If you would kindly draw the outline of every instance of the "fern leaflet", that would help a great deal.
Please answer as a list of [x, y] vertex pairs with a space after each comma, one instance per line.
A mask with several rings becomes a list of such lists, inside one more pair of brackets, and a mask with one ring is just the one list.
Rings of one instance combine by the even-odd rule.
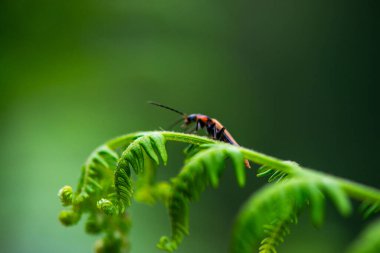
[[[297, 219], [296, 216], [292, 218], [285, 218], [281, 220], [277, 219], [270, 224], [264, 225], [264, 230], [265, 238], [261, 241], [259, 251], [259, 253], [275, 253], [277, 252], [276, 247], [280, 245], [280, 244], [284, 242], [284, 237], [288, 235], [290, 233], [289, 224], [291, 223], [295, 223]], [[293, 216], [293, 213], [289, 215]]]
[[139, 137], [131, 143], [123, 153], [118, 161], [114, 176], [115, 190], [116, 196], [115, 194], [111, 194], [109, 199], [101, 200], [102, 201], [97, 203], [99, 208], [111, 214], [114, 212], [119, 213], [125, 212], [126, 207], [130, 206], [133, 195], [133, 184], [131, 176], [132, 169], [137, 174], [143, 172], [144, 166], [144, 152], [157, 166], [159, 163], [159, 158], [160, 156], [165, 166], [167, 161], [167, 155], [165, 145], [165, 138], [160, 134], [154, 133], [152, 134], [147, 134]]
[[231, 145], [221, 144], [215, 145], [202, 145], [200, 151], [194, 155], [185, 165], [178, 176], [172, 181], [173, 185], [172, 194], [169, 204], [169, 213], [171, 221], [172, 231], [172, 235], [170, 238], [165, 236], [161, 238], [157, 246], [161, 249], [171, 252], [175, 250], [183, 239], [184, 235], [188, 235], [189, 231], [188, 223], [189, 202], [197, 199], [202, 191], [210, 184], [215, 188], [218, 186], [220, 176], [224, 168], [225, 158], [230, 157], [234, 163], [237, 180], [240, 186], [245, 185], [245, 177], [244, 158], [237, 148]]
[[[318, 226], [323, 222], [324, 206], [324, 195], [328, 195], [343, 215], [348, 215], [351, 211], [351, 206], [347, 195], [333, 181], [314, 179], [292, 179], [273, 185], [266, 187], [252, 196], [251, 198], [243, 208], [239, 215], [235, 226], [232, 247], [232, 252], [245, 253], [252, 252], [257, 245], [259, 241], [264, 235], [263, 226], [270, 223], [274, 220], [278, 220], [282, 221], [287, 220], [290, 214], [299, 212], [305, 206], [310, 206], [311, 217], [314, 224]], [[278, 244], [272, 243], [269, 248], [263, 248], [272, 250]]]

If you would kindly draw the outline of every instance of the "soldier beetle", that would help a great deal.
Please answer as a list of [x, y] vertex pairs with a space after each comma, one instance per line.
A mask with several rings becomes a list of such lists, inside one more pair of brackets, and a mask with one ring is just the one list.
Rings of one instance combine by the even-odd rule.
[[[185, 127], [190, 125], [191, 123], [195, 123], [195, 131], [198, 131], [200, 129], [206, 128], [208, 135], [213, 139], [232, 144], [232, 145], [239, 146], [239, 145], [225, 127], [217, 120], [206, 115], [200, 114], [192, 114], [188, 115], [175, 109], [165, 105], [154, 102], [147, 102], [153, 105], [167, 109], [181, 115], [183, 117], [179, 121], [175, 122], [172, 127], [179, 123], [183, 121]], [[246, 168], [251, 168], [249, 161], [247, 160], [244, 161]]]

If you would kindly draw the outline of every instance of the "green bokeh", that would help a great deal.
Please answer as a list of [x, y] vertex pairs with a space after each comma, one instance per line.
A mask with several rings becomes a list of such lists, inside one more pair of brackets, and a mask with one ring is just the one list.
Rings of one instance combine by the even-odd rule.
[[[379, 19], [376, 13], [377, 1], [212, 1], [119, 1], [24, 1], [2, 0], [0, 4], [0, 108], [1, 168], [0, 173], [1, 209], [0, 241], [3, 252], [91, 252], [95, 238], [85, 234], [82, 224], [66, 229], [56, 220], [61, 207], [56, 195], [59, 188], [65, 184], [76, 185], [84, 159], [96, 146], [117, 135], [142, 130], [151, 130], [170, 125], [177, 115], [146, 105], [147, 100], [159, 101], [190, 113], [203, 113], [219, 119], [242, 145], [276, 156], [297, 161], [304, 165], [371, 185], [380, 187], [377, 160], [378, 155], [379, 75]], [[186, 239], [178, 252], [227, 252], [231, 226], [239, 208], [253, 191], [264, 183], [250, 175], [246, 189], [237, 188], [232, 171], [226, 171], [219, 190], [207, 190], [200, 200], [191, 206], [191, 236]], [[358, 233], [363, 224], [358, 214], [345, 220], [329, 207], [326, 225], [318, 230], [314, 229], [305, 215], [281, 248], [286, 252], [341, 252]], [[169, 233], [169, 222], [163, 206], [151, 207], [137, 205], [132, 208], [133, 227], [131, 236], [133, 252], [159, 252], [154, 246], [161, 235]], [[169, 144], [169, 168], [162, 168], [162, 177], [173, 176], [181, 164], [180, 146]]]

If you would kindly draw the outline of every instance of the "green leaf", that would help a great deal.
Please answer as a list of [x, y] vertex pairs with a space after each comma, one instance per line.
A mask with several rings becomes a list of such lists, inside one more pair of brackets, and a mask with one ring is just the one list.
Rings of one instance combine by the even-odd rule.
[[204, 165], [208, 172], [210, 179], [211, 184], [214, 188], [218, 187], [219, 180], [220, 174], [221, 169], [223, 169], [225, 155], [221, 152], [211, 152], [209, 155], [208, 159], [204, 159], [203, 161]]
[[234, 148], [230, 147], [227, 152], [230, 157], [231, 158], [234, 165], [236, 176], [239, 186], [242, 187], [245, 185], [245, 175], [244, 158], [243, 154], [238, 150]]
[[329, 196], [332, 200], [332, 201], [335, 205], [341, 214], [342, 215], [346, 217], [350, 215], [352, 212], [352, 207], [349, 199], [347, 195], [334, 181], [330, 180], [324, 180], [323, 183], [323, 189]]
[[264, 177], [271, 174], [272, 172], [273, 174], [273, 170], [270, 166], [264, 165], [260, 167], [257, 172], [257, 177]]
[[146, 153], [155, 163], [157, 166], [159, 163], [159, 159], [156, 153], [156, 152], [153, 147], [150, 139], [146, 138], [145, 139], [141, 141], [141, 145]]
[[324, 218], [324, 199], [323, 195], [320, 190], [319, 190], [317, 185], [311, 183], [308, 187], [308, 192], [310, 203], [310, 208], [311, 216], [313, 224], [317, 227], [319, 227], [322, 225]]
[[119, 213], [125, 212], [124, 208], [130, 206], [133, 195], [133, 187], [130, 170], [133, 169], [136, 175], [143, 171], [145, 165], [144, 158], [145, 160], [143, 150], [157, 165], [159, 162], [158, 155], [160, 155], [165, 165], [167, 161], [167, 155], [165, 145], [165, 140], [163, 136], [159, 134], [155, 133], [156, 134], [149, 134], [141, 135], [130, 144], [123, 153], [118, 162], [118, 165], [115, 172], [115, 189], [117, 197], [116, 201], [119, 205], [120, 208]]
[[178, 247], [184, 236], [188, 234], [188, 210], [189, 202], [198, 198], [201, 193], [210, 182], [213, 187], [217, 187], [221, 173], [224, 168], [225, 158], [226, 156], [231, 157], [236, 170], [237, 178], [239, 185], [243, 185], [245, 181], [245, 177], [244, 156], [234, 146], [227, 144], [217, 144], [213, 145], [202, 145], [198, 153], [195, 154], [190, 158], [188, 160], [178, 176], [172, 180], [172, 195], [169, 201], [169, 213], [172, 226], [172, 237], [163, 237], [157, 247], [171, 251]]
[[154, 134], [149, 136], [151, 140], [152, 145], [156, 150], [157, 148], [158, 152], [160, 155], [164, 165], [168, 164], [167, 163], [167, 160], [168, 158], [165, 146], [165, 140], [163, 136], [159, 134]]

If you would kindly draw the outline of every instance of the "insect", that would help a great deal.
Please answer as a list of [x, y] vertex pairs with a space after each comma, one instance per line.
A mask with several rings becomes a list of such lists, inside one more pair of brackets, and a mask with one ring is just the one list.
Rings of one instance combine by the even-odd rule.
[[[225, 127], [217, 120], [209, 117], [209, 116], [201, 114], [192, 114], [188, 115], [184, 113], [165, 105], [160, 104], [155, 102], [147, 102], [153, 105], [167, 109], [177, 113], [183, 117], [179, 121], [175, 122], [172, 127], [179, 123], [183, 121], [185, 127], [190, 125], [191, 123], [195, 123], [195, 132], [201, 129], [206, 128], [208, 135], [213, 139], [232, 144], [232, 145], [239, 146], [239, 145]], [[251, 168], [249, 161], [247, 160], [244, 161], [246, 168]]]

